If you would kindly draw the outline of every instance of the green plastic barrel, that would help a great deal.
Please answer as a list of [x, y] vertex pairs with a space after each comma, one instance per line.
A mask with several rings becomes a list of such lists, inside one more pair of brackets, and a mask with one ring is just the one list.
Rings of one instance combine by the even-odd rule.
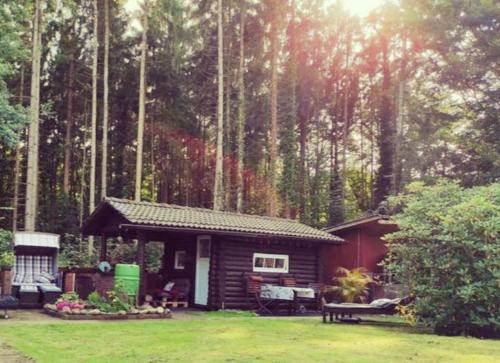
[[140, 271], [139, 266], [134, 264], [117, 264], [115, 267], [115, 286], [119, 284], [125, 291], [129, 295], [137, 295], [139, 289]]

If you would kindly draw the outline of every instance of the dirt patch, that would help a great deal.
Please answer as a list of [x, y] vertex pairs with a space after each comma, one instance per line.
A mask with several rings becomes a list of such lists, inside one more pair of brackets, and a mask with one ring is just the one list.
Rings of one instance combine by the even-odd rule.
[[28, 358], [22, 355], [18, 352], [13, 349], [8, 345], [1, 340], [0, 341], [0, 362], [11, 363], [30, 363], [35, 361], [30, 358]]

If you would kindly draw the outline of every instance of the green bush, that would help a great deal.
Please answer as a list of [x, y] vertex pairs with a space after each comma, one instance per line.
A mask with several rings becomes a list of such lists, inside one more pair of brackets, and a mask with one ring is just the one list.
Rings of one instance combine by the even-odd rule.
[[5, 267], [12, 267], [14, 264], [15, 257], [13, 252], [9, 251], [5, 252], [0, 253], [0, 268]]
[[418, 318], [432, 326], [438, 334], [457, 335], [461, 334], [485, 337], [500, 336], [500, 240], [500, 184], [465, 189], [454, 183], [443, 181], [434, 186], [427, 187], [420, 183], [409, 185], [408, 194], [390, 199], [392, 206], [402, 208], [402, 212], [394, 216], [400, 230], [387, 236], [389, 252], [386, 267], [417, 296], [414, 308]]
[[136, 260], [137, 252], [137, 248], [131, 243], [117, 243], [110, 251], [111, 262], [114, 264], [119, 263], [134, 263]]
[[83, 267], [92, 267], [97, 264], [96, 257], [95, 253], [90, 256], [89, 257], [87, 241], [81, 239], [71, 234], [65, 234], [61, 240], [61, 252], [59, 256], [59, 266], [62, 267], [72, 268]]
[[114, 288], [106, 293], [107, 297], [106, 298], [99, 295], [99, 293], [95, 291], [90, 294], [87, 299], [87, 305], [91, 307], [96, 308], [103, 312], [112, 313], [110, 312], [129, 311], [132, 306], [128, 302], [128, 297], [124, 290], [121, 286], [117, 285]]
[[5, 252], [11, 252], [12, 250], [12, 243], [13, 237], [12, 232], [6, 230], [0, 229], [0, 254], [4, 253]]
[[337, 270], [338, 277], [332, 278], [335, 285], [326, 287], [326, 292], [333, 292], [338, 294], [343, 300], [343, 301], [351, 303], [358, 299], [364, 302], [364, 299], [368, 293], [369, 287], [368, 289], [369, 284], [374, 282], [372, 278], [368, 274], [366, 269], [362, 268], [358, 268], [350, 270], [340, 266]]
[[87, 306], [92, 308], [96, 308], [102, 311], [107, 311], [109, 305], [106, 300], [102, 297], [101, 297], [97, 291], [95, 291], [90, 294], [89, 295], [87, 299]]
[[[132, 243], [128, 243], [112, 241], [108, 245], [108, 249], [110, 252], [110, 261], [112, 264], [123, 263], [135, 263], [137, 258], [137, 247]], [[163, 254], [163, 242], [151, 242], [146, 245], [146, 263], [148, 271], [153, 272], [158, 272], [161, 267]]]
[[13, 236], [11, 232], [6, 230], [0, 229], [0, 267], [12, 267], [14, 263], [14, 255], [12, 247], [12, 242]]
[[75, 302], [80, 301], [80, 299], [79, 295], [75, 292], [67, 292], [63, 294], [62, 294], [59, 299], [63, 301]]

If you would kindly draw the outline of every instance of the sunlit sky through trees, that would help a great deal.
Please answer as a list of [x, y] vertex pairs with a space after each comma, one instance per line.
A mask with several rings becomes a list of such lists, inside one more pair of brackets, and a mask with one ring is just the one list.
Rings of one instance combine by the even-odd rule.
[[[382, 4], [384, 0], [343, 0], [344, 5], [349, 11], [351, 13], [362, 17], [368, 15], [372, 10], [376, 8]], [[125, 6], [129, 12], [135, 11], [139, 6], [143, 0], [127, 0]], [[329, 6], [339, 0], [324, 0], [325, 6]]]

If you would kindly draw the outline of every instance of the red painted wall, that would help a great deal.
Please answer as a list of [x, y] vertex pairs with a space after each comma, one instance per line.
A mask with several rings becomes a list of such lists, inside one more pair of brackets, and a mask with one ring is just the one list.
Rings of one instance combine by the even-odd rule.
[[322, 279], [324, 283], [330, 283], [335, 274], [338, 267], [344, 267], [348, 269], [353, 269], [359, 267], [364, 267], [370, 272], [375, 273], [379, 273], [383, 272], [383, 268], [377, 265], [384, 259], [387, 252], [384, 241], [380, 238], [386, 234], [395, 231], [395, 226], [382, 226], [374, 222], [360, 225], [356, 227], [334, 232], [334, 234], [344, 239], [346, 243], [342, 245], [322, 247], [320, 263], [322, 268]]

